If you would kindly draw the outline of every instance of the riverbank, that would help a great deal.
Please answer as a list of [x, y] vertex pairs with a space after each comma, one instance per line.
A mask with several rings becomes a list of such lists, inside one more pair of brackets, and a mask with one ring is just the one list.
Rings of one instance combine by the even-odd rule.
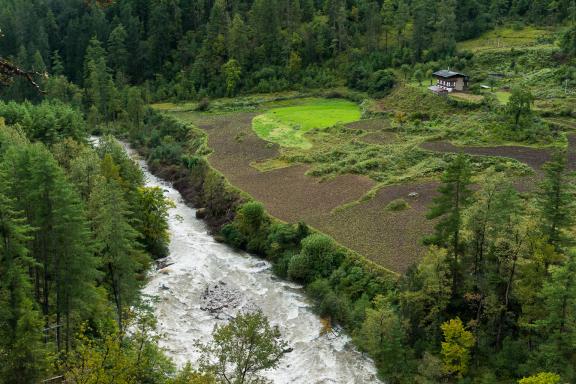
[[[233, 186], [206, 162], [206, 156], [210, 153], [204, 133], [191, 125], [184, 124], [170, 117], [151, 111], [146, 120], [145, 125], [138, 134], [132, 134], [131, 141], [143, 157], [148, 160], [151, 172], [158, 177], [171, 182], [186, 203], [197, 208], [202, 208], [202, 215], [211, 234], [221, 241], [225, 241], [239, 248], [248, 250], [272, 263], [272, 269], [279, 277], [286, 278], [288, 274], [287, 256], [292, 257], [302, 250], [301, 238], [294, 241], [276, 240], [270, 243], [266, 243], [273, 235], [289, 237], [298, 231], [298, 227], [286, 224], [266, 215], [266, 226], [261, 228], [242, 242], [235, 242], [230, 230], [238, 225], [238, 210], [253, 199]], [[305, 285], [308, 296], [314, 300], [316, 310], [331, 323], [341, 324], [352, 337], [360, 328], [365, 317], [366, 310], [372, 307], [371, 300], [378, 295], [384, 295], [394, 289], [398, 276], [341, 246], [336, 246], [335, 253], [342, 256], [339, 264], [334, 266], [321, 279], [312, 281], [302, 279], [298, 280]], [[252, 246], [259, 235], [258, 241], [265, 243], [264, 249]]]
[[147, 185], [162, 188], [166, 196], [176, 203], [168, 219], [171, 240], [169, 256], [160, 270], [152, 272], [143, 293], [156, 298], [154, 305], [161, 345], [179, 366], [184, 366], [189, 360], [194, 365], [198, 358], [198, 352], [195, 347], [196, 342], [208, 343], [215, 325], [225, 323], [239, 312], [259, 309], [267, 316], [272, 325], [276, 325], [291, 349], [282, 359], [278, 368], [267, 372], [265, 376], [277, 384], [321, 382], [360, 383], [377, 382], [376, 371], [372, 361], [353, 347], [348, 336], [337, 333], [322, 334], [322, 322], [313, 311], [312, 306], [300, 285], [277, 279], [271, 271], [271, 264], [215, 241], [207, 232], [207, 224], [196, 218], [196, 210], [189, 207], [181, 194], [169, 183], [151, 174], [144, 160], [139, 160], [140, 165], [144, 172]]

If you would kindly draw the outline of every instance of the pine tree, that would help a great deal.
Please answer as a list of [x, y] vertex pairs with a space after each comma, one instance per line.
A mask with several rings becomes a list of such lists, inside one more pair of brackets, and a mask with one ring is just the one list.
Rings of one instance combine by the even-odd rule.
[[97, 39], [93, 38], [87, 51], [85, 61], [85, 71], [86, 77], [84, 83], [88, 100], [97, 110], [99, 115], [105, 121], [109, 121], [113, 119], [118, 108], [118, 97], [116, 88], [114, 84], [110, 70], [107, 66], [105, 53]]
[[552, 160], [544, 165], [545, 177], [543, 181], [540, 185], [540, 189], [538, 193], [538, 204], [541, 211], [542, 228], [543, 233], [548, 239], [549, 243], [559, 249], [568, 244], [564, 231], [570, 228], [574, 223], [574, 207], [573, 198], [574, 194], [571, 180], [567, 173], [566, 166], [566, 154], [559, 151], [554, 153]]
[[551, 267], [549, 280], [544, 285], [540, 293], [543, 303], [545, 317], [535, 322], [535, 327], [540, 337], [540, 344], [538, 348], [532, 355], [531, 365], [539, 369], [544, 368], [556, 372], [562, 373], [566, 379], [576, 379], [576, 372], [572, 365], [564, 363], [576, 359], [576, 283], [574, 279], [576, 272], [576, 256], [572, 251], [564, 265]]
[[47, 367], [47, 355], [42, 338], [43, 332], [43, 326], [41, 317], [34, 304], [31, 286], [28, 274], [28, 270], [34, 266], [34, 261], [30, 256], [26, 247], [32, 229], [25, 224], [25, 220], [20, 213], [14, 209], [14, 201], [6, 195], [9, 190], [6, 172], [0, 171], [0, 277], [0, 343], [0, 381], [8, 383], [25, 384], [39, 381]]
[[434, 48], [441, 57], [451, 55], [453, 54], [456, 46], [456, 18], [455, 14], [456, 4], [455, 0], [443, 0], [438, 3], [437, 7], [435, 27], [435, 31], [433, 37], [433, 42]]
[[389, 44], [389, 36], [394, 27], [395, 19], [396, 15], [395, 14], [394, 0], [384, 0], [381, 10], [381, 14], [382, 26], [384, 33], [384, 37], [385, 51], [388, 52]]
[[52, 66], [51, 64], [52, 71], [52, 75], [57, 76], [63, 76], [64, 74], [64, 65], [62, 59], [62, 58], [57, 50], [52, 53], [51, 61], [52, 59]]
[[108, 41], [108, 62], [111, 69], [113, 70], [117, 77], [127, 73], [128, 65], [128, 51], [126, 45], [127, 33], [123, 25], [120, 24], [111, 32]]
[[16, 208], [24, 212], [30, 225], [35, 229], [30, 244], [32, 255], [36, 262], [34, 270], [36, 300], [41, 304], [47, 325], [51, 325], [52, 317], [56, 320], [56, 339], [58, 348], [70, 345], [72, 335], [77, 324], [72, 321], [72, 317], [91, 308], [96, 293], [94, 286], [97, 275], [97, 262], [90, 250], [87, 224], [81, 201], [52, 156], [42, 145], [38, 144], [24, 147], [12, 148], [6, 154], [4, 167], [11, 182], [10, 194], [18, 198]]
[[246, 58], [248, 53], [250, 52], [249, 47], [249, 37], [247, 28], [241, 16], [236, 14], [233, 19], [231, 25], [229, 33], [228, 46], [228, 53], [229, 57], [238, 61], [241, 65], [246, 64]]
[[434, 198], [433, 204], [427, 216], [430, 219], [440, 219], [435, 227], [436, 232], [433, 239], [436, 244], [443, 246], [448, 247], [452, 257], [451, 269], [454, 286], [456, 288], [460, 280], [460, 272], [459, 257], [462, 252], [461, 236], [462, 224], [462, 215], [464, 210], [469, 204], [472, 193], [469, 187], [471, 183], [471, 172], [469, 164], [464, 155], [458, 155], [448, 166], [442, 177], [442, 184], [438, 190], [440, 195]]
[[148, 262], [146, 258], [138, 248], [137, 240], [138, 234], [129, 221], [132, 214], [129, 210], [129, 206], [124, 197], [121, 186], [121, 180], [118, 175], [117, 168], [111, 161], [109, 154], [102, 164], [102, 171], [103, 177], [97, 183], [90, 197], [89, 203], [92, 226], [97, 253], [102, 260], [102, 269], [105, 274], [105, 282], [115, 308], [119, 329], [124, 330], [124, 309], [131, 305], [136, 296], [140, 283], [137, 275]]

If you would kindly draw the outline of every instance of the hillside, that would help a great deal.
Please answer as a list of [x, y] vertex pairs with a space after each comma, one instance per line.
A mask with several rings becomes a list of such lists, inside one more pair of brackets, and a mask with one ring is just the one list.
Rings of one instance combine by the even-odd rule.
[[511, 1], [435, 0], [0, 0], [0, 384], [59, 383], [227, 384], [336, 382], [341, 383], [562, 384], [576, 381], [576, 203], [576, 2], [572, 0]]

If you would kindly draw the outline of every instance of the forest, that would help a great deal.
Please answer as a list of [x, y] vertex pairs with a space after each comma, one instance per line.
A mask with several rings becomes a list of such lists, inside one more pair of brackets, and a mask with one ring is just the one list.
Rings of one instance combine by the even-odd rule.
[[[385, 383], [481, 383], [557, 384], [576, 382], [576, 207], [570, 135], [576, 111], [569, 89], [576, 87], [576, 0], [0, 0], [0, 383], [153, 383], [180, 384], [268, 382], [259, 373], [275, 367], [288, 346], [261, 312], [241, 314], [229, 324], [214, 328], [213, 342], [198, 346], [203, 358], [179, 368], [160, 347], [153, 303], [141, 292], [150, 271], [169, 253], [168, 215], [173, 205], [160, 188], [147, 187], [141, 170], [117, 138], [131, 142], [148, 161], [153, 172], [172, 180], [194, 206], [206, 208], [206, 220], [217, 239], [269, 261], [276, 276], [302, 285], [328, 328], [342, 327], [357, 348], [371, 358]], [[439, 159], [408, 144], [395, 153], [351, 141], [338, 148], [350, 133], [328, 124], [329, 145], [317, 146], [323, 133], [313, 127], [295, 142], [307, 153], [285, 150], [272, 164], [309, 164], [313, 176], [335, 178], [343, 174], [363, 175], [385, 186], [434, 177], [438, 184], [426, 214], [431, 233], [416, 233], [425, 256], [398, 272], [354, 252], [304, 220], [293, 223], [275, 218], [266, 205], [239, 192], [211, 162], [210, 133], [198, 128], [202, 118], [226, 114], [283, 108], [286, 100], [320, 96], [327, 99], [347, 98], [350, 121], [381, 117], [402, 135], [423, 135], [468, 144], [519, 144], [550, 151], [530, 188], [518, 188], [515, 178], [526, 175], [525, 167], [494, 158], [480, 160], [468, 154], [450, 154]], [[505, 92], [491, 92], [477, 105], [468, 100], [440, 103], [413, 91], [441, 67], [470, 72], [488, 89], [501, 87]], [[472, 45], [485, 35], [508, 28], [519, 36], [531, 28], [551, 32], [535, 37], [534, 48], [499, 50], [489, 59], [526, 83], [500, 84]], [[192, 121], [163, 114], [163, 108], [188, 104]], [[404, 199], [396, 199], [385, 210], [398, 211], [411, 208]], [[246, 352], [243, 342], [255, 347], [257, 358]], [[271, 136], [273, 132], [263, 124], [259, 134]], [[395, 109], [394, 102], [407, 104], [410, 110]], [[232, 141], [242, 143], [244, 133], [236, 133]], [[391, 171], [393, 158], [404, 167]], [[377, 110], [381, 99], [388, 103], [386, 110]]]

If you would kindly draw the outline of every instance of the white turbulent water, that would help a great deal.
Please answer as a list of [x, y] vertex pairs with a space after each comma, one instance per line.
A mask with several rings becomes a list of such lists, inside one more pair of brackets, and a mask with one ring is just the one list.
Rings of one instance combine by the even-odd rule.
[[153, 272], [144, 290], [144, 294], [156, 297], [155, 311], [158, 321], [158, 332], [162, 335], [160, 344], [180, 366], [191, 360], [193, 365], [199, 355], [194, 346], [196, 340], [208, 342], [215, 325], [225, 323], [227, 315], [233, 315], [235, 310], [216, 316], [202, 309], [202, 296], [207, 286], [219, 285], [238, 293], [240, 298], [240, 309], [260, 308], [272, 324], [277, 326], [293, 351], [285, 354], [277, 368], [263, 374], [276, 384], [293, 383], [379, 383], [373, 362], [354, 348], [347, 335], [321, 334], [322, 328], [319, 317], [312, 312], [310, 303], [304, 295], [300, 286], [279, 279], [274, 276], [268, 263], [242, 252], [238, 252], [223, 244], [217, 243], [207, 232], [207, 226], [195, 217], [195, 210], [185, 204], [180, 194], [169, 184], [150, 174], [144, 162], [140, 160], [148, 185], [161, 187], [176, 206], [170, 213], [169, 223], [171, 236], [169, 260], [172, 264], [163, 272]]

